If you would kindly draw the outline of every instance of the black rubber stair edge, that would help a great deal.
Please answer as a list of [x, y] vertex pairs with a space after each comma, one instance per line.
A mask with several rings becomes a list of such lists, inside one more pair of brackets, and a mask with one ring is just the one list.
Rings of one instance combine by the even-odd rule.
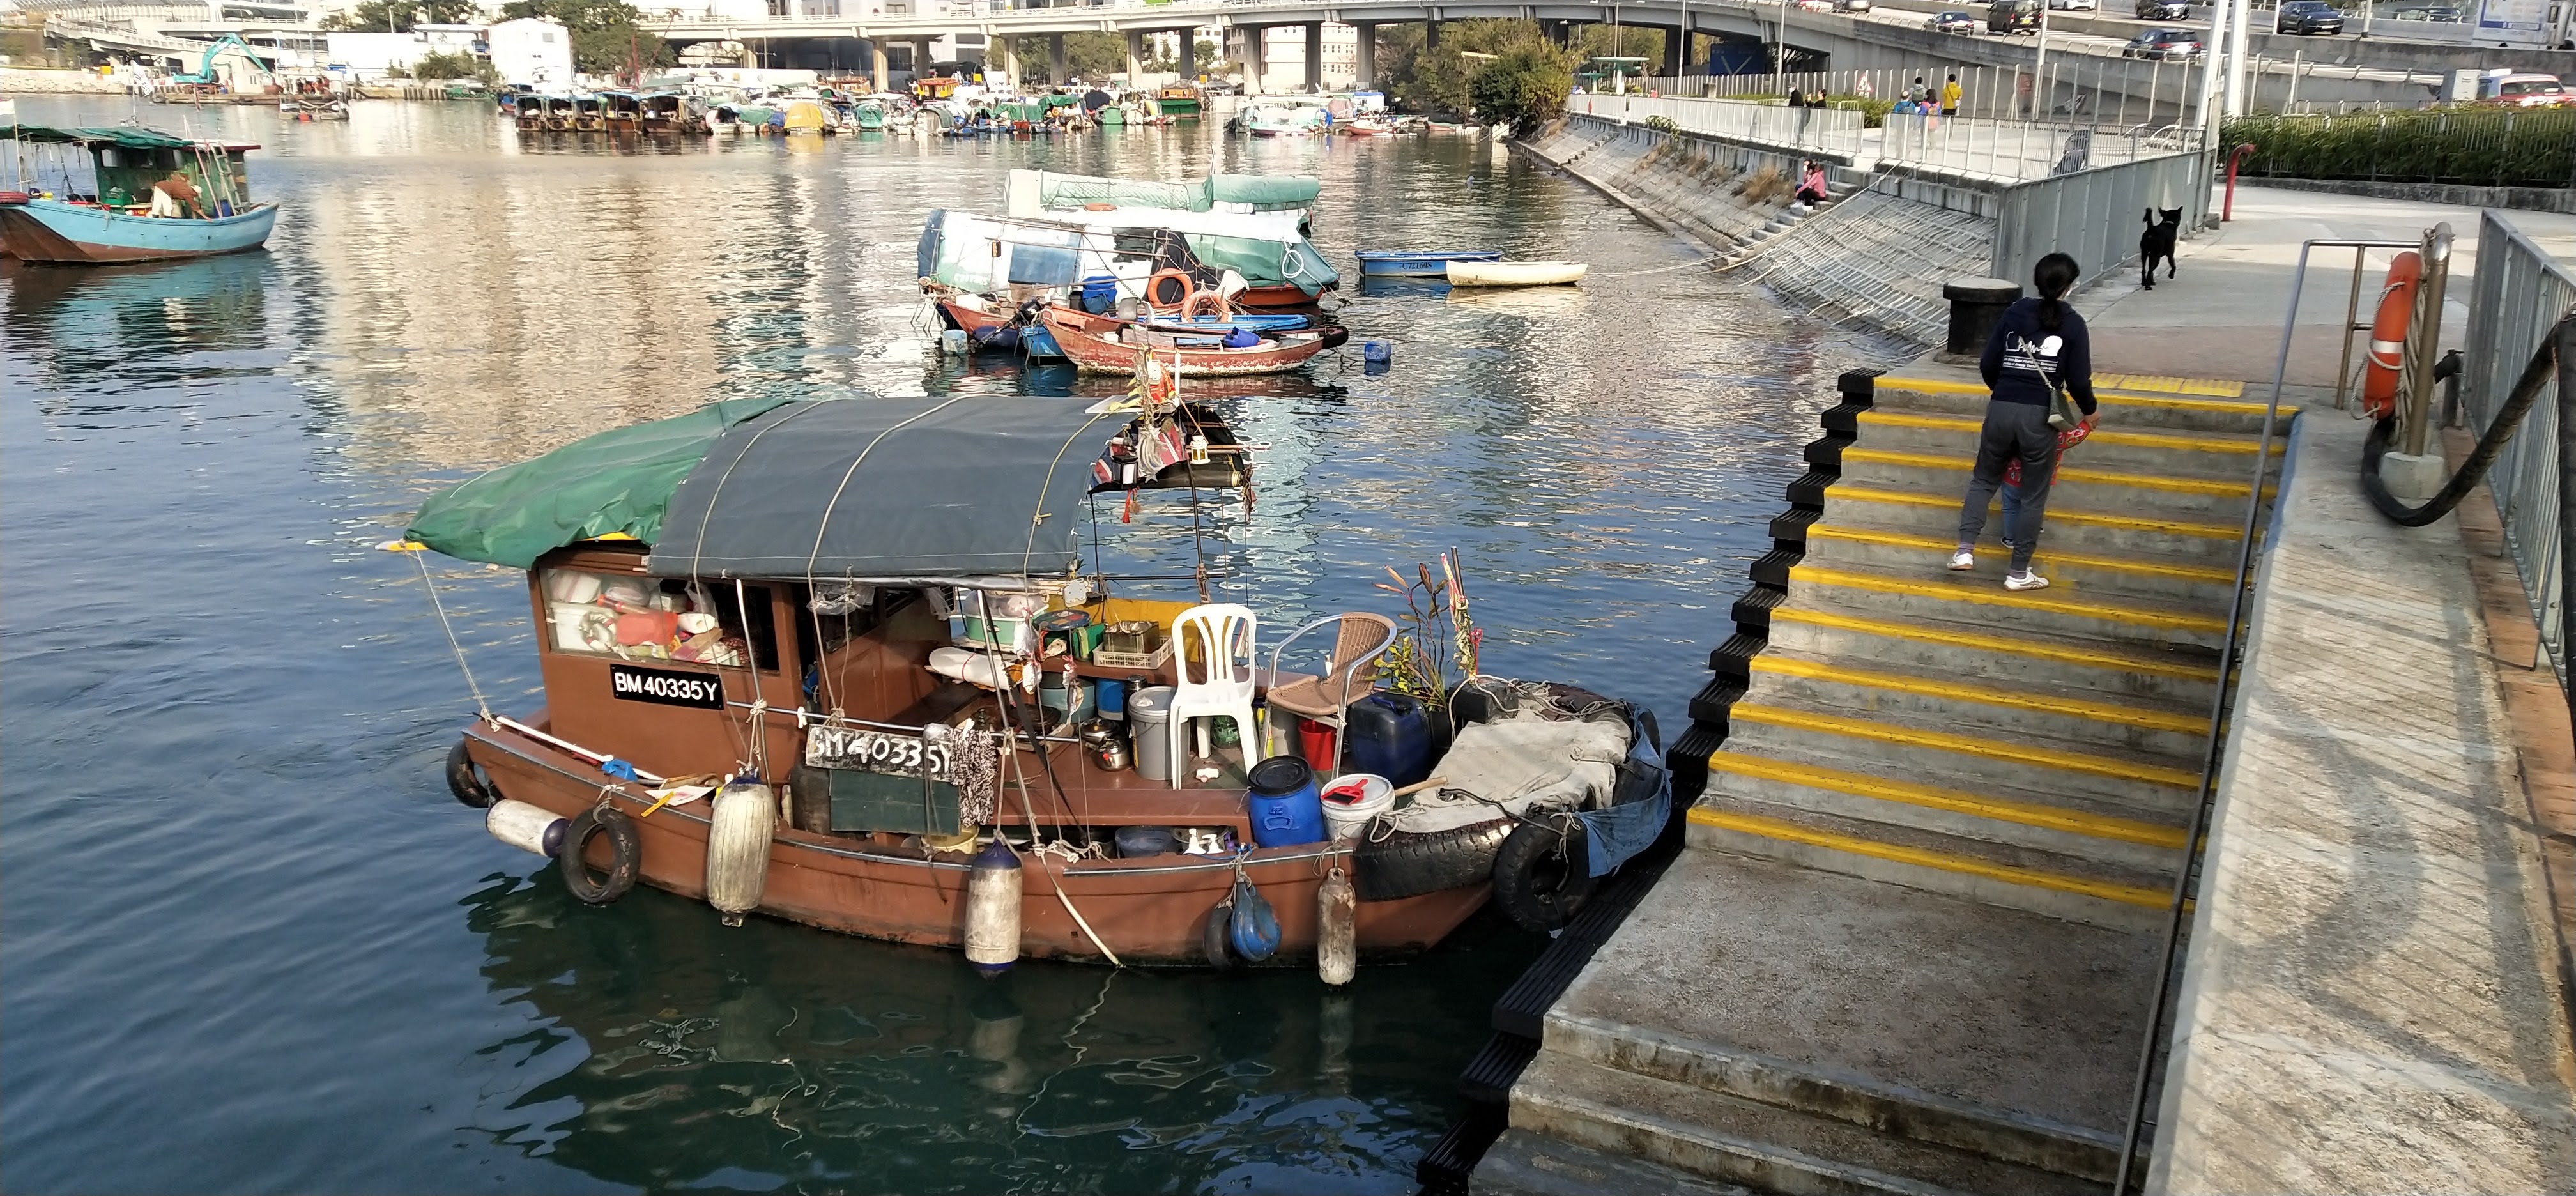
[[1807, 531], [1823, 515], [1822, 511], [1796, 508], [1775, 517], [1769, 525], [1768, 530], [1777, 548], [1803, 547], [1807, 538]]
[[1742, 680], [1716, 676], [1690, 700], [1688, 711], [1695, 724], [1702, 724], [1722, 728], [1730, 727], [1731, 705], [1742, 698], [1748, 687]]
[[1770, 624], [1770, 612], [1786, 600], [1785, 588], [1758, 584], [1736, 600], [1731, 609], [1731, 616], [1740, 631], [1767, 631]]
[[1416, 1177], [1422, 1196], [1467, 1196], [1470, 1178], [1477, 1163], [1507, 1127], [1507, 1111], [1500, 1106], [1470, 1105], [1464, 1115], [1417, 1162]]
[[1738, 631], [1711, 653], [1708, 667], [1722, 679], [1730, 678], [1739, 683], [1749, 682], [1749, 659], [1767, 646], [1767, 635]]
[[1819, 418], [1820, 425], [1829, 433], [1857, 437], [1859, 433], [1859, 416], [1871, 409], [1871, 404], [1864, 402], [1854, 402], [1847, 400], [1824, 411]]
[[1460, 1094], [1472, 1104], [1507, 1106], [1511, 1089], [1518, 1077], [1540, 1049], [1539, 1039], [1497, 1031], [1489, 1036], [1485, 1044], [1469, 1062], [1460, 1079]]
[[1803, 549], [1775, 549], [1754, 560], [1750, 570], [1752, 577], [1759, 585], [1781, 589], [1785, 593], [1789, 578], [1789, 570], [1803, 559]]
[[1544, 1016], [1598, 951], [1644, 899], [1683, 846], [1681, 808], [1676, 797], [1676, 816], [1656, 842], [1626, 863], [1558, 933], [1556, 939], [1494, 1004], [1491, 1025], [1500, 1034], [1521, 1036], [1535, 1043], [1543, 1039]]
[[1835, 432], [1819, 438], [1806, 444], [1802, 450], [1802, 458], [1813, 470], [1833, 472], [1838, 479], [1842, 452], [1856, 440], [1856, 434]]
[[1847, 402], [1857, 402], [1866, 408], [1873, 403], [1876, 379], [1884, 374], [1883, 369], [1871, 368], [1843, 372], [1837, 378], [1837, 393]]
[[1694, 723], [1668, 750], [1666, 762], [1673, 778], [1674, 802], [1684, 809], [1696, 801], [1705, 788], [1708, 756], [1721, 747], [1727, 736], [1727, 726]]
[[1821, 510], [1824, 506], [1826, 489], [1840, 480], [1838, 470], [1811, 470], [1788, 485], [1786, 493], [1787, 499], [1794, 505]]

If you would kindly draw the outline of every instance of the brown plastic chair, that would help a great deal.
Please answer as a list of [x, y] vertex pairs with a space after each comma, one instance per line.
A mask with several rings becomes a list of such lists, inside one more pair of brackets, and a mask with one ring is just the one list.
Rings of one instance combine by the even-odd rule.
[[1335, 727], [1335, 774], [1345, 751], [1346, 708], [1375, 691], [1375, 677], [1364, 673], [1392, 646], [1397, 634], [1394, 620], [1375, 614], [1348, 612], [1315, 620], [1293, 631], [1274, 651], [1271, 675], [1276, 678], [1286, 649], [1305, 633], [1338, 622], [1337, 638], [1322, 675], [1302, 678], [1269, 689], [1266, 699], [1271, 706]]

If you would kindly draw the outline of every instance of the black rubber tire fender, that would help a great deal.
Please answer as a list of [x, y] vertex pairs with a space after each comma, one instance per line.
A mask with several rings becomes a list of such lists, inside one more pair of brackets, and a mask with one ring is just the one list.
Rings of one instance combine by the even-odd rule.
[[1230, 945], [1230, 926], [1233, 907], [1231, 893], [1212, 907], [1203, 923], [1202, 948], [1205, 959], [1214, 971], [1230, 971], [1236, 964]]
[[[565, 829], [563, 848], [556, 862], [566, 887], [578, 900], [590, 905], [606, 905], [619, 899], [633, 887], [640, 873], [641, 836], [632, 819], [623, 813], [607, 806], [596, 806], [573, 817]], [[592, 836], [607, 834], [611, 853], [610, 870], [603, 876], [594, 878], [584, 858]]]
[[1514, 924], [1534, 933], [1549, 933], [1563, 928], [1591, 897], [1597, 881], [1590, 873], [1586, 832], [1581, 820], [1571, 813], [1556, 813], [1518, 824], [1498, 851], [1492, 865], [1493, 901]]
[[444, 769], [447, 784], [453, 796], [462, 804], [470, 808], [488, 809], [498, 797], [495, 787], [486, 782], [469, 755], [467, 740], [460, 738], [447, 756]]
[[1396, 833], [1378, 839], [1385, 827], [1375, 819], [1364, 829], [1353, 851], [1354, 886], [1361, 902], [1387, 901], [1483, 883], [1492, 875], [1494, 859], [1515, 825], [1510, 818], [1496, 819], [1430, 833]]

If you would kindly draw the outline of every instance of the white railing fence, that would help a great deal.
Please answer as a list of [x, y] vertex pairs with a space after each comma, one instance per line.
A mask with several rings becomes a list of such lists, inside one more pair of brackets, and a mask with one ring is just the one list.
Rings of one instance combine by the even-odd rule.
[[1629, 95], [1584, 94], [1571, 97], [1566, 111], [1640, 126], [1658, 118], [1670, 120], [1678, 131], [1785, 147], [1849, 160], [1861, 152], [1865, 119], [1861, 112], [1798, 108], [1742, 101]]
[[2198, 151], [2204, 139], [2200, 129], [2177, 126], [2116, 128], [1892, 113], [1885, 118], [1879, 161], [1969, 177], [2003, 180], [2035, 179], [2095, 167]]
[[[2491, 208], [2481, 215], [2473, 296], [2462, 358], [2461, 405], [2470, 429], [2483, 435], [2551, 327], [2576, 304], [2576, 272], [2561, 264]], [[2559, 397], [2554, 376], [2490, 469], [2487, 480], [2503, 522], [2508, 545], [2538, 624], [2541, 647], [2563, 683], [2567, 675], [2560, 614], [2565, 596], [2560, 548], [2562, 466], [2558, 455]]]

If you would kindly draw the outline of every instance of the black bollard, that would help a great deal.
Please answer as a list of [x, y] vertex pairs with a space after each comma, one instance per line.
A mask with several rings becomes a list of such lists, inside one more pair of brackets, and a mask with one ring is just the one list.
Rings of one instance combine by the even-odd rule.
[[1993, 278], [1971, 278], [1944, 283], [1943, 294], [1950, 304], [1950, 313], [1946, 354], [1974, 357], [1982, 354], [2004, 310], [2023, 295], [2022, 286], [2006, 280]]

